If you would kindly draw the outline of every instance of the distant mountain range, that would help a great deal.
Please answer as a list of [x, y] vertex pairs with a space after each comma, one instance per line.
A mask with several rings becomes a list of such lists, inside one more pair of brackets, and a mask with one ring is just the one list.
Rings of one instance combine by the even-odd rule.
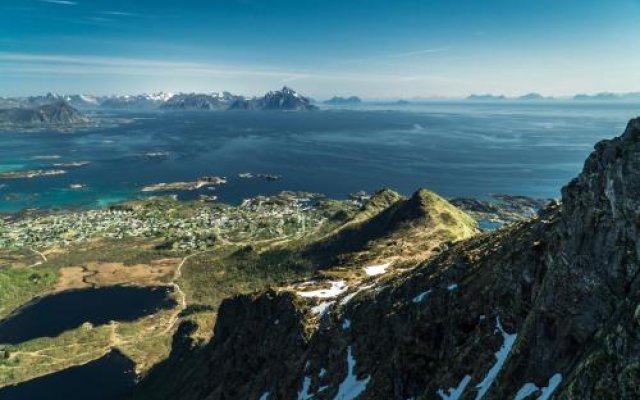
[[199, 94], [195, 93], [187, 94], [178, 94], [171, 97], [160, 106], [161, 109], [170, 110], [226, 110], [237, 100], [242, 99], [242, 96], [237, 96], [227, 92], [223, 92], [221, 95], [216, 93], [212, 94]]
[[507, 98], [503, 95], [482, 94], [473, 94], [469, 96], [468, 95], [467, 100], [476, 100], [487, 101], [500, 100], [504, 100]]
[[5, 109], [0, 109], [0, 125], [12, 125], [32, 127], [38, 127], [54, 125], [58, 126], [67, 125], [84, 124], [90, 122], [90, 119], [64, 101], [56, 101], [54, 103], [39, 105], [30, 108], [26, 107], [17, 107]]
[[603, 93], [591, 94], [593, 95], [585, 94], [579, 94], [573, 97], [574, 100], [623, 100], [640, 101], [640, 92], [619, 93], [601, 92]]
[[618, 93], [605, 92], [593, 94], [579, 94], [572, 97], [558, 97], [544, 96], [536, 92], [532, 92], [522, 96], [516, 97], [507, 97], [503, 95], [483, 94], [473, 94], [465, 99], [470, 100], [491, 101], [500, 100], [512, 100], [533, 101], [556, 100], [609, 101], [640, 101], [640, 92]]
[[554, 99], [551, 97], [546, 97], [538, 93], [533, 92], [516, 98], [519, 100], [523, 100], [536, 101]]
[[[118, 109], [154, 109], [159, 107], [165, 103], [175, 95], [168, 93], [160, 92], [155, 94], [146, 94], [130, 96], [116, 96], [104, 98], [94, 98], [85, 96], [81, 99], [84, 103], [76, 103], [81, 108], [85, 107], [92, 108], [96, 106]], [[94, 104], [90, 101], [95, 99]]]
[[41, 96], [35, 96], [23, 98], [0, 98], [0, 109], [33, 109], [40, 106], [59, 102], [63, 102], [79, 110], [112, 109], [159, 110], [269, 110], [298, 111], [313, 110], [317, 108], [313, 105], [310, 99], [301, 95], [291, 88], [284, 87], [279, 91], [271, 91], [260, 97], [247, 98], [227, 92], [219, 93], [183, 93], [175, 94], [162, 92], [151, 94], [116, 96], [62, 95], [51, 93]]
[[271, 91], [261, 97], [247, 98], [226, 92], [219, 94], [186, 93], [176, 94], [167, 93], [145, 94], [130, 96], [110, 96], [64, 95], [49, 93], [43, 96], [34, 96], [23, 98], [0, 98], [0, 126], [22, 127], [69, 126], [86, 123], [91, 120], [79, 110], [117, 109], [146, 110], [192, 110], [215, 111], [239, 110], [300, 111], [314, 110], [318, 108], [312, 104], [310, 99], [299, 94], [291, 88], [286, 87], [277, 91]]
[[[310, 98], [303, 96], [291, 88], [284, 87], [280, 90], [267, 92], [264, 96], [249, 98], [227, 92], [217, 93], [174, 93], [161, 92], [150, 94], [99, 96], [77, 94], [65, 95], [50, 93], [40, 96], [0, 98], [0, 124], [72, 124], [88, 119], [80, 111], [107, 109], [197, 111], [258, 110], [303, 111], [318, 109]], [[471, 101], [543, 101], [564, 100], [587, 101], [640, 101], [640, 92], [618, 93], [605, 92], [593, 94], [579, 94], [572, 97], [557, 98], [545, 96], [539, 93], [533, 92], [517, 97], [508, 97], [504, 95], [486, 94], [472, 94], [465, 99]], [[334, 106], [350, 106], [364, 104], [363, 100], [357, 96], [342, 97], [334, 96], [322, 104]], [[403, 99], [396, 102], [380, 102], [376, 104], [399, 105], [410, 104]], [[61, 106], [65, 103], [68, 107]]]
[[323, 102], [324, 104], [331, 105], [357, 105], [362, 103], [362, 99], [356, 96], [344, 97], [342, 97], [334, 96], [334, 97], [330, 99]]

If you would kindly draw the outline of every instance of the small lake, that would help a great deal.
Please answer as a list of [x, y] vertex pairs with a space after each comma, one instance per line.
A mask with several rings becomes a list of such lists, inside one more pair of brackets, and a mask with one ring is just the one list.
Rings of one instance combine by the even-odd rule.
[[165, 287], [147, 287], [113, 286], [111, 287], [95, 288], [69, 291], [44, 297], [28, 304], [0, 322], [0, 343], [16, 344], [40, 337], [54, 337], [66, 331], [77, 327], [86, 322], [96, 325], [100, 325], [115, 321], [132, 321], [146, 315], [152, 314], [161, 309], [172, 309], [176, 304], [171, 295], [171, 288]]
[[16, 385], [0, 389], [0, 400], [34, 400], [45, 399], [84, 400], [88, 399], [97, 400], [111, 400], [125, 398], [135, 384], [134, 363], [117, 351], [113, 351], [102, 358], [81, 366], [72, 367], [62, 371]]
[[480, 220], [479, 222], [478, 220], [478, 225], [482, 230], [487, 231], [491, 231], [499, 229], [503, 224], [502, 223], [488, 220]]

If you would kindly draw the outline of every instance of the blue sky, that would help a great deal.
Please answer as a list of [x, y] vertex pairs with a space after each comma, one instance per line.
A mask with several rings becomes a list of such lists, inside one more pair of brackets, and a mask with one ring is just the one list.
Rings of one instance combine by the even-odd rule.
[[606, 91], [640, 91], [640, 0], [387, 0], [215, 0], [205, 1], [183, 0], [0, 0], [0, 95], [23, 95], [47, 92], [111, 94], [157, 91], [229, 91], [250, 95], [287, 85], [316, 98], [354, 94], [369, 98], [456, 97], [483, 92], [517, 95], [532, 91], [553, 95]]

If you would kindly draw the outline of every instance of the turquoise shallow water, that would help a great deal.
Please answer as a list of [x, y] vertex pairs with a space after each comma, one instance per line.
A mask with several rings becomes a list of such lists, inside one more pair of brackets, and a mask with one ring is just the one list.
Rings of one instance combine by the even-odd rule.
[[4, 164], [0, 164], [0, 172], [7, 172], [16, 171], [24, 169], [25, 165], [26, 164], [10, 163], [2, 163]]
[[[131, 118], [131, 122], [109, 127], [98, 127], [76, 133], [40, 132], [0, 132], [0, 171], [58, 168], [53, 164], [89, 160], [89, 166], [66, 169], [68, 174], [30, 179], [0, 179], [0, 211], [13, 212], [26, 208], [97, 207], [140, 195], [142, 185], [164, 182], [193, 180], [204, 175], [228, 176], [230, 183], [217, 189], [178, 193], [183, 198], [216, 194], [222, 201], [237, 202], [245, 197], [287, 190], [307, 190], [342, 198], [352, 191], [390, 187], [407, 194], [423, 186], [449, 196], [482, 196], [494, 192], [557, 198], [561, 186], [578, 173], [585, 158], [598, 140], [620, 134], [629, 119], [640, 113], [640, 105], [613, 103], [594, 104], [571, 102], [534, 103], [511, 102], [491, 103], [458, 102], [411, 105], [403, 108], [361, 107], [355, 110], [328, 110], [308, 113], [226, 112], [118, 114], [113, 116]], [[236, 178], [242, 172], [281, 174], [284, 179], [274, 182]], [[166, 153], [164, 157], [147, 157], [146, 153]], [[71, 184], [87, 185], [82, 189], [68, 189]]]

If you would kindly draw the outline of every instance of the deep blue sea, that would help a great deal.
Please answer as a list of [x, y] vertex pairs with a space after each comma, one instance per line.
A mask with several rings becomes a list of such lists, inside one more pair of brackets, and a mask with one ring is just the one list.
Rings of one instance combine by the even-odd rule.
[[[0, 212], [13, 212], [26, 208], [95, 207], [142, 195], [140, 187], [159, 182], [190, 181], [205, 175], [227, 176], [229, 183], [214, 190], [178, 193], [184, 199], [202, 194], [217, 195], [221, 201], [235, 203], [246, 197], [288, 190], [313, 191], [340, 198], [359, 190], [373, 191], [388, 186], [406, 195], [423, 186], [447, 196], [483, 196], [494, 192], [542, 197], [558, 197], [562, 186], [578, 173], [585, 159], [597, 141], [619, 135], [629, 119], [640, 114], [640, 104], [561, 102], [508, 102], [448, 102], [403, 106], [365, 106], [347, 110], [332, 109], [315, 112], [178, 112], [114, 113], [98, 115], [101, 119], [126, 118], [128, 122], [70, 133], [52, 132], [0, 132], [0, 171], [56, 168], [52, 164], [89, 160], [87, 167], [67, 168], [68, 174], [28, 179], [0, 179]], [[282, 180], [270, 182], [257, 179], [241, 179], [236, 175], [243, 172], [281, 174]], [[149, 152], [165, 152], [167, 157], [145, 157]], [[85, 189], [68, 189], [69, 184], [85, 184]]]

